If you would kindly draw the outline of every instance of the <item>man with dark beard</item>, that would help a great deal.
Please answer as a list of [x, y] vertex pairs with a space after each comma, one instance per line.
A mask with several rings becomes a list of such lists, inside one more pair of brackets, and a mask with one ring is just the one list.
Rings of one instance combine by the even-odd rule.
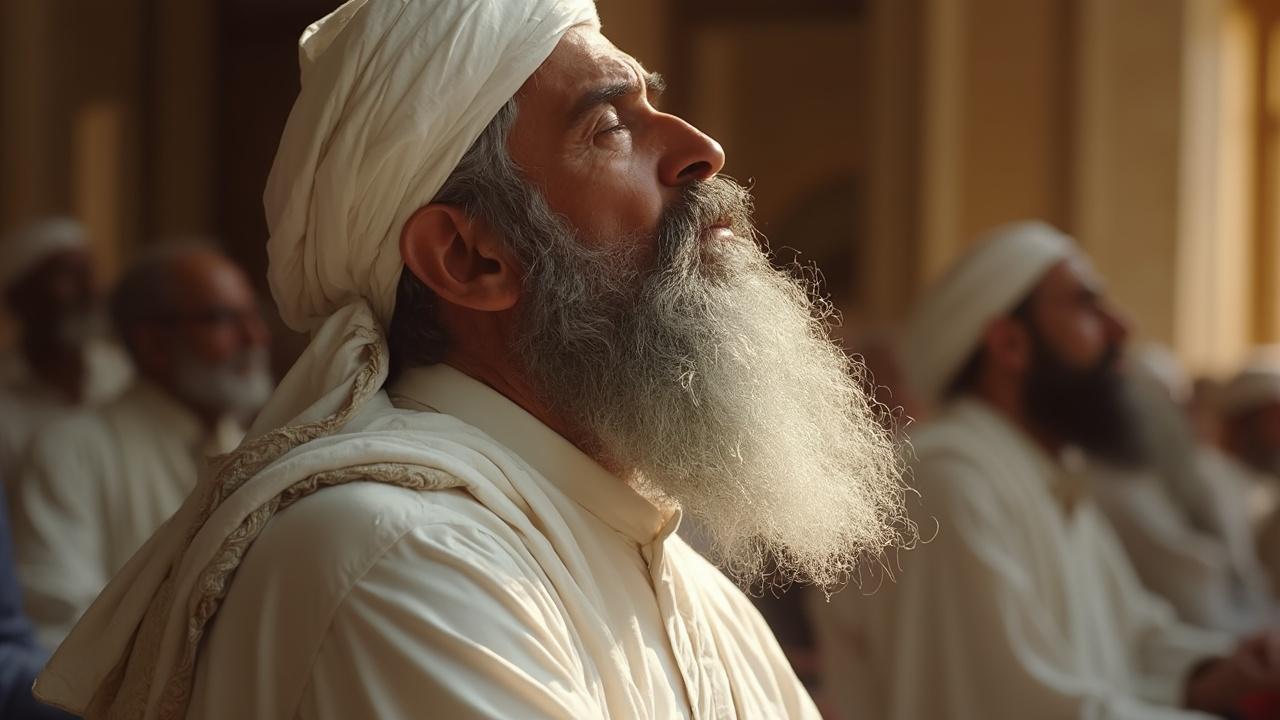
[[816, 710], [743, 593], [674, 534], [685, 512], [701, 518], [720, 561], [745, 580], [760, 574], [764, 557], [776, 558], [781, 576], [835, 582], [864, 554], [877, 554], [904, 530], [897, 458], [803, 285], [772, 269], [749, 228], [747, 193], [718, 175], [725, 159], [718, 143], [655, 105], [662, 83], [603, 37], [590, 0], [353, 0], [304, 32], [302, 89], [285, 131], [267, 191], [271, 285], [284, 319], [313, 338], [241, 446], [101, 596], [37, 682], [38, 695], [93, 717], [117, 713], [160, 718], [817, 718]]
[[886, 565], [885, 577], [864, 582], [875, 594], [843, 593], [816, 609], [829, 687], [839, 693], [846, 717], [871, 716], [897, 720], [1003, 720], [1017, 718], [1187, 718], [1236, 713], [1250, 694], [1280, 687], [1280, 672], [1272, 637], [1251, 638], [1231, 654], [1232, 639], [1178, 623], [1169, 607], [1141, 587], [1111, 531], [1066, 458], [1074, 448], [1123, 463], [1133, 456], [1116, 366], [1128, 330], [1107, 305], [1096, 272], [1069, 238], [1043, 223], [1027, 221], [996, 230], [963, 259], [921, 301], [908, 330], [905, 356], [909, 379], [941, 412], [912, 435], [914, 484], [922, 496], [915, 516], [927, 543]]

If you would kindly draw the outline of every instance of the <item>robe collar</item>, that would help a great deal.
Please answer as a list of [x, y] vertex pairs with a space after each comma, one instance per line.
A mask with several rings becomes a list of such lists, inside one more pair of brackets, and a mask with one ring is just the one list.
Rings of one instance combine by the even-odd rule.
[[511, 400], [483, 383], [448, 365], [437, 365], [408, 369], [387, 389], [396, 407], [438, 412], [452, 416], [482, 431], [524, 461], [561, 493], [609, 526], [640, 545], [648, 545], [669, 535], [678, 521], [678, 511], [659, 509], [627, 484]]

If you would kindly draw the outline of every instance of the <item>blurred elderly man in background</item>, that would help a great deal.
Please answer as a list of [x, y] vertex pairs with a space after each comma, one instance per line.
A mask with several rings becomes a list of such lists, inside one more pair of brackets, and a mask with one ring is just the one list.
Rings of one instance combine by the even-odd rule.
[[129, 364], [123, 352], [101, 338], [99, 295], [94, 283], [92, 261], [84, 228], [70, 218], [46, 218], [26, 225], [0, 239], [0, 285], [7, 308], [20, 327], [16, 351], [0, 360], [0, 479], [11, 484], [14, 467], [35, 432], [50, 421], [81, 406], [97, 404], [118, 395], [130, 378]]
[[268, 333], [259, 315], [255, 293], [242, 271], [218, 251], [197, 244], [160, 247], [139, 260], [122, 278], [112, 298], [112, 318], [140, 376], [122, 396], [96, 410], [83, 412], [51, 424], [34, 440], [19, 473], [13, 506], [16, 555], [27, 607], [43, 642], [55, 646], [115, 573], [163, 522], [179, 507], [195, 485], [202, 458], [231, 451], [243, 436], [242, 424], [267, 400], [273, 388], [267, 353]]
[[961, 260], [921, 302], [909, 329], [905, 357], [909, 377], [926, 398], [943, 402], [935, 419], [911, 434], [915, 449], [914, 480], [922, 498], [917, 519], [923, 529], [937, 527], [936, 537], [900, 557], [893, 577], [863, 584], [875, 594], [844, 592], [815, 607], [830, 689], [839, 692], [845, 714], [901, 720], [1000, 720], [1018, 718], [1189, 718], [1203, 715], [1181, 707], [1219, 714], [1233, 713], [1251, 692], [1280, 688], [1280, 670], [1267, 635], [1248, 640], [1232, 652], [1233, 638], [1179, 623], [1168, 605], [1142, 588], [1117, 540], [1075, 473], [1061, 458], [1073, 446], [1102, 458], [1125, 462], [1132, 454], [1131, 423], [1124, 421], [1117, 362], [1127, 333], [1124, 323], [1105, 305], [1100, 279], [1072, 240], [1045, 224], [1032, 222], [1002, 227]]
[[674, 533], [684, 512], [700, 517], [723, 564], [745, 580], [758, 579], [769, 556], [783, 575], [833, 583], [865, 553], [877, 554], [903, 533], [898, 459], [804, 285], [772, 267], [754, 239], [747, 191], [718, 175], [725, 158], [717, 142], [655, 105], [662, 83], [604, 37], [590, 0], [354, 0], [307, 30], [302, 39], [302, 89], [287, 125], [267, 189], [271, 286], [285, 320], [313, 337], [242, 445], [98, 599], [37, 681], [38, 696], [94, 716], [136, 710], [157, 718], [654, 718], [817, 718], [817, 711], [748, 598]]
[[1223, 386], [1217, 399], [1222, 423], [1222, 452], [1215, 455], [1216, 467], [1225, 475], [1235, 479], [1239, 494], [1247, 499], [1248, 508], [1258, 527], [1259, 548], [1274, 587], [1280, 587], [1280, 504], [1276, 501], [1280, 493], [1280, 346], [1259, 348], [1242, 369]]

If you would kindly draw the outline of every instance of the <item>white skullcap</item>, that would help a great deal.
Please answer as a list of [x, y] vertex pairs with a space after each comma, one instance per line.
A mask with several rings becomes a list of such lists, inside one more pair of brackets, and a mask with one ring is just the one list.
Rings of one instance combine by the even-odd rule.
[[1251, 411], [1272, 403], [1280, 403], [1280, 345], [1272, 345], [1257, 349], [1245, 366], [1222, 388], [1218, 396], [1218, 402], [1220, 410], [1224, 416], [1232, 416]]
[[7, 235], [0, 244], [0, 290], [7, 290], [21, 280], [44, 261], [57, 253], [72, 249], [83, 249], [87, 247], [87, 237], [84, 227], [76, 220], [66, 217], [49, 217], [28, 224]]
[[389, 325], [402, 264], [397, 243], [409, 216], [434, 197], [470, 145], [545, 59], [571, 26], [599, 23], [591, 0], [352, 0], [305, 30], [300, 42], [301, 90], [286, 125], [264, 195], [270, 238], [268, 245], [270, 286], [284, 321], [295, 330], [310, 331], [353, 299], [366, 300], [383, 326]]
[[1017, 306], [1052, 266], [1079, 253], [1072, 239], [1044, 222], [1024, 221], [1000, 227], [986, 235], [923, 296], [909, 320], [904, 340], [904, 367], [911, 385], [932, 403], [940, 402], [947, 388], [979, 346], [979, 342], [989, 323]]

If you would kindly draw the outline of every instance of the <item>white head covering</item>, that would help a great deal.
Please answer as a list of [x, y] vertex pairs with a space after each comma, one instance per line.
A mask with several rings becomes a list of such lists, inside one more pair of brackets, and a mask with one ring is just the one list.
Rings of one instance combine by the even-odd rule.
[[23, 278], [45, 260], [61, 251], [87, 248], [87, 237], [84, 227], [74, 219], [67, 217], [48, 217], [30, 223], [6, 235], [0, 245], [0, 291], [7, 290]]
[[[288, 325], [312, 332], [310, 344], [278, 388], [241, 448], [218, 461], [177, 513], [131, 560], [91, 607], [53, 657], [35, 688], [40, 698], [89, 717], [135, 717], [162, 720], [185, 717], [201, 640], [244, 553], [274, 513], [292, 501], [265, 470], [293, 449], [336, 433], [363, 410], [390, 406], [378, 392], [387, 374], [385, 333], [402, 264], [397, 248], [401, 227], [410, 214], [433, 197], [467, 149], [572, 26], [598, 23], [592, 0], [351, 0], [302, 34], [302, 88], [285, 130], [266, 191], [271, 287]], [[370, 477], [365, 473], [348, 473], [333, 482]]]
[[1258, 348], [1246, 364], [1222, 389], [1218, 397], [1219, 408], [1224, 416], [1232, 416], [1251, 411], [1272, 403], [1280, 403], [1280, 344]]
[[981, 337], [989, 323], [1016, 307], [1031, 291], [1048, 270], [1061, 261], [1078, 254], [1076, 244], [1067, 236], [1044, 222], [1024, 221], [1000, 227], [986, 235], [920, 300], [908, 323], [904, 345], [904, 365], [909, 382], [928, 401], [936, 403], [977, 348]]
[[[256, 422], [250, 436], [285, 425], [334, 414], [358, 370], [380, 362], [403, 263], [397, 247], [402, 227], [411, 215], [434, 197], [465, 152], [572, 26], [600, 24], [592, 0], [385, 0], [352, 0], [304, 31], [300, 45], [302, 89], [288, 120], [263, 198], [271, 234], [268, 244], [270, 286], [284, 322], [296, 330], [316, 334], [290, 375], [304, 376], [283, 384]], [[370, 346], [335, 356], [356, 336], [370, 339]], [[330, 327], [320, 334], [322, 324], [345, 323], [346, 331]]]

